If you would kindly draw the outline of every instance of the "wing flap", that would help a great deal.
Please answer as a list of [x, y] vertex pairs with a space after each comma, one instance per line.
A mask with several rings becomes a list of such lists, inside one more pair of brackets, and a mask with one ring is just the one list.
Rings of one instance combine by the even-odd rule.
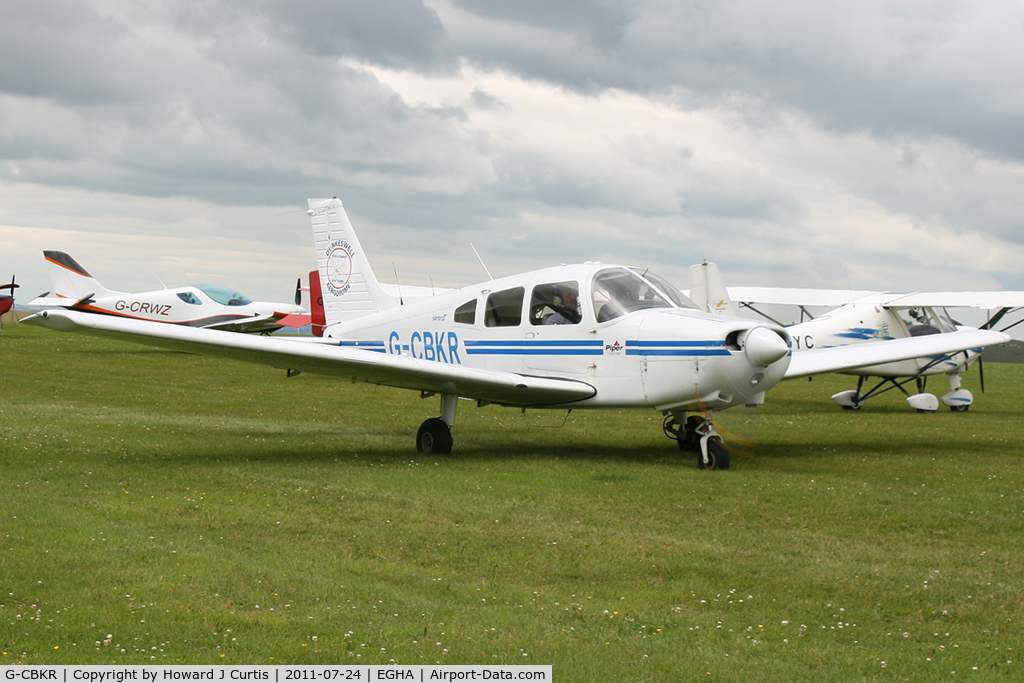
[[826, 348], [800, 351], [793, 354], [784, 379], [794, 378], [839, 371], [922, 357], [940, 356], [1005, 343], [1010, 340], [1010, 336], [1004, 333], [988, 330], [966, 330], [955, 332]]
[[287, 369], [335, 376], [352, 380], [428, 392], [455, 393], [461, 397], [515, 406], [544, 406], [570, 403], [592, 397], [597, 391], [592, 385], [577, 380], [530, 376], [443, 363], [340, 346], [336, 343], [306, 343], [297, 339], [232, 334], [217, 330], [201, 329], [144, 321], [122, 319], [63, 310], [49, 310], [27, 318], [21, 322], [66, 332], [76, 332], [128, 341], [175, 350], [229, 358]]

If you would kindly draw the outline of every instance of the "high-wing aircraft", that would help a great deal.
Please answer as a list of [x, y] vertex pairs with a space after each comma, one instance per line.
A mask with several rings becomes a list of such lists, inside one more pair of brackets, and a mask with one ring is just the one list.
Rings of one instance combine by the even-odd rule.
[[[753, 287], [725, 287], [716, 264], [705, 262], [691, 268], [693, 297], [704, 310], [735, 315], [739, 309], [748, 309], [773, 322], [779, 322], [762, 310], [767, 305], [786, 305], [799, 307], [802, 322], [787, 327], [797, 355], [807, 350], [838, 347], [878, 341], [935, 335], [972, 329], [956, 322], [946, 309], [964, 307], [988, 310], [990, 318], [981, 329], [991, 329], [1024, 305], [1024, 291], [981, 291], [901, 293], [876, 291]], [[858, 376], [857, 388], [835, 394], [832, 399], [844, 409], [855, 410], [861, 408], [867, 400], [887, 391], [897, 389], [905, 394], [909, 405], [922, 412], [935, 412], [942, 404], [954, 411], [967, 411], [974, 400], [972, 393], [962, 387], [961, 375], [974, 363], [981, 363], [980, 348], [949, 352], [850, 369], [841, 372]], [[925, 391], [927, 376], [948, 375], [951, 389], [940, 398]], [[815, 317], [808, 309], [821, 306], [832, 309]], [[865, 386], [868, 378], [877, 378], [879, 383], [865, 391]], [[907, 390], [908, 383], [916, 386], [916, 394]], [[1003, 332], [1018, 324], [1019, 320], [1003, 328]]]
[[8, 294], [0, 294], [0, 317], [7, 313], [13, 308], [14, 302], [14, 289], [20, 287], [20, 285], [16, 284], [14, 276], [10, 283], [0, 284], [0, 291], [7, 289], [12, 293]]
[[215, 331], [85, 314], [74, 310], [47, 310], [25, 320], [29, 324], [250, 361], [288, 369], [420, 391], [421, 396], [439, 396], [440, 416], [422, 422], [416, 436], [416, 448], [423, 453], [449, 453], [453, 446], [452, 429], [460, 399], [505, 406], [567, 410], [620, 408], [658, 410], [665, 416], [665, 431], [682, 449], [696, 451], [701, 468], [728, 468], [731, 455], [713, 426], [713, 411], [764, 402], [766, 392], [783, 379], [975, 348], [1007, 341], [1009, 336], [995, 331], [977, 330], [791, 354], [791, 335], [782, 325], [705, 313], [664, 279], [644, 268], [594, 263], [557, 266], [462, 287], [410, 302], [387, 292], [374, 275], [339, 199], [309, 199], [325, 320], [322, 337], [304, 339], [221, 334]]
[[[143, 320], [187, 326], [251, 333], [270, 333], [290, 323], [282, 321], [290, 315], [304, 313], [304, 309], [298, 305], [254, 301], [230, 289], [215, 285], [197, 285], [138, 293], [129, 293], [111, 290], [103, 286], [66, 252], [46, 250], [44, 254], [50, 273], [54, 291], [52, 297], [49, 292], [28, 303], [35, 306], [55, 307], [134, 320]], [[291, 324], [302, 325], [302, 320]]]

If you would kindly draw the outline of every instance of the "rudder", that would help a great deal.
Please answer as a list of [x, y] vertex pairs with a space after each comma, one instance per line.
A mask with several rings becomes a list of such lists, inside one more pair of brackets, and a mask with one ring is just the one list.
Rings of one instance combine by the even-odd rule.
[[691, 266], [691, 279], [690, 298], [706, 312], [722, 315], [737, 316], [738, 312], [735, 305], [731, 300], [716, 263], [705, 260], [700, 264]]

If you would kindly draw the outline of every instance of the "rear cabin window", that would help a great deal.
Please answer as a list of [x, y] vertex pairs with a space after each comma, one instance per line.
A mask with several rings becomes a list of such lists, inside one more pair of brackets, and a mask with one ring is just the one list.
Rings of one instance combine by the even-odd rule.
[[492, 293], [488, 296], [485, 311], [485, 327], [505, 327], [518, 326], [521, 322], [525, 289], [521, 287]]
[[458, 323], [471, 325], [475, 324], [477, 301], [474, 299], [463, 304], [456, 309], [454, 315], [454, 322]]

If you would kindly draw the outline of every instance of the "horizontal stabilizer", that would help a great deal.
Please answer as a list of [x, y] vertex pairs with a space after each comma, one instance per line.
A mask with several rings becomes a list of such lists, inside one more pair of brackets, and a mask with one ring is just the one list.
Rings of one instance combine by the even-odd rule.
[[312, 323], [312, 314], [290, 314], [278, 320], [278, 324], [279, 324], [285, 327], [300, 328]]

